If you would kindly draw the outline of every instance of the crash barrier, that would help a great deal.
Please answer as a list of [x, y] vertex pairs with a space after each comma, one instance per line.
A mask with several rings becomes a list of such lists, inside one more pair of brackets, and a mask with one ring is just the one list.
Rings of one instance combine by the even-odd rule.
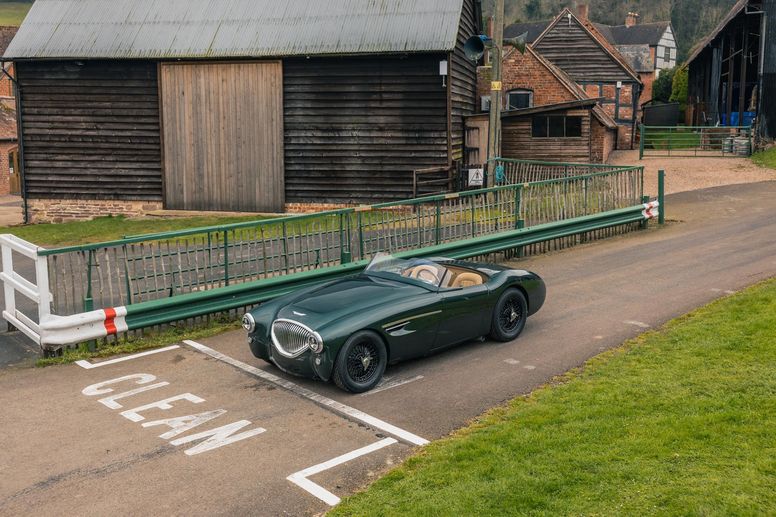
[[[424, 255], [437, 254], [444, 250], [461, 254], [493, 252], [466, 248], [476, 241], [479, 246], [493, 238], [487, 249], [505, 250], [566, 236], [645, 220], [641, 196], [643, 168], [630, 168], [627, 172], [606, 173], [458, 193], [310, 215], [132, 237], [113, 242], [48, 250], [25, 244], [36, 263], [48, 265], [51, 293], [39, 297], [51, 303], [50, 310], [40, 312], [40, 329], [31, 328], [32, 338], [49, 348], [160, 324], [245, 306], [292, 290], [307, 282], [355, 271], [379, 251]], [[522, 235], [539, 235], [543, 238], [504, 247], [499, 238], [512, 232]], [[40, 275], [36, 289], [42, 292], [47, 279]], [[590, 229], [580, 229], [579, 222], [596, 221]], [[619, 219], [624, 208], [633, 219]], [[69, 265], [86, 265], [85, 269], [65, 269]], [[93, 310], [95, 306], [115, 308]]]
[[[117, 334], [122, 332], [257, 304], [311, 284], [359, 272], [368, 264], [367, 259], [354, 262], [200, 292], [195, 292], [158, 300], [139, 303], [124, 307], [109, 308], [68, 316], [48, 315], [41, 323], [38, 341], [44, 349], [51, 349]], [[659, 200], [635, 206], [533, 227], [513, 229], [494, 234], [460, 240], [396, 254], [400, 259], [421, 256], [443, 256], [459, 259], [485, 255], [570, 235], [580, 234], [614, 226], [645, 222], [657, 216]]]
[[646, 156], [654, 157], [746, 157], [752, 154], [753, 138], [752, 127], [736, 126], [719, 127], [697, 126], [650, 126], [640, 125], [640, 159]]

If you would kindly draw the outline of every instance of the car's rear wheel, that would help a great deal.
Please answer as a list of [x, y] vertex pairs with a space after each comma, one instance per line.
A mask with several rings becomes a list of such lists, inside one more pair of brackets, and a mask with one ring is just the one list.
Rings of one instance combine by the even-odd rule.
[[381, 380], [386, 367], [388, 358], [386, 348], [381, 337], [370, 331], [359, 331], [351, 336], [342, 347], [336, 359], [332, 377], [335, 384], [341, 389], [355, 393], [360, 393], [368, 391], [375, 387]]
[[513, 340], [517, 338], [523, 330], [527, 319], [528, 309], [526, 298], [520, 290], [516, 289], [507, 289], [500, 297], [496, 304], [492, 317], [490, 337], [495, 340], [505, 342]]

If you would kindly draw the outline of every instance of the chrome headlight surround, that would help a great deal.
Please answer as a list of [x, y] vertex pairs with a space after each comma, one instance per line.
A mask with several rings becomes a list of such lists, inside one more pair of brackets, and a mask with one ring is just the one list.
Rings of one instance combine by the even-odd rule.
[[[270, 336], [276, 350], [285, 357], [292, 358], [297, 357], [309, 349], [314, 353], [319, 354], [323, 351], [324, 343], [322, 338], [319, 333], [313, 330], [308, 326], [294, 320], [279, 318], [272, 322], [270, 329]], [[289, 323], [298, 327], [306, 331], [307, 335], [303, 342], [304, 346], [293, 353], [288, 353], [281, 344], [278, 339], [275, 332], [275, 325], [278, 323]]]
[[256, 323], [251, 313], [245, 313], [242, 318], [242, 327], [249, 333], [253, 333], [256, 328]]
[[314, 331], [312, 335], [308, 336], [307, 341], [307, 345], [313, 353], [320, 354], [323, 350], [323, 341], [321, 335]]

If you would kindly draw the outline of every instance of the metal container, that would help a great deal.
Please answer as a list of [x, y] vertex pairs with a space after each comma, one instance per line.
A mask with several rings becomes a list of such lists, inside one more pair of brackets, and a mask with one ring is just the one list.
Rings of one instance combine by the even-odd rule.
[[734, 139], [733, 150], [736, 155], [743, 156], [751, 156], [751, 140], [747, 137], [739, 137]]

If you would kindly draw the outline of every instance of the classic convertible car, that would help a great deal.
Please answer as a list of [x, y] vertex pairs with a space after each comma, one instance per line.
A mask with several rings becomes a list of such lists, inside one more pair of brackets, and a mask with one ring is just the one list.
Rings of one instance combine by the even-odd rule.
[[292, 374], [334, 382], [339, 388], [352, 392], [367, 392], [380, 382], [387, 364], [425, 355], [469, 340], [487, 335], [498, 341], [512, 341], [522, 332], [527, 318], [543, 306], [546, 291], [543, 280], [534, 273], [485, 264], [443, 259], [399, 259], [387, 254], [378, 254], [361, 274], [309, 287], [268, 302], [243, 316], [252, 354]]

